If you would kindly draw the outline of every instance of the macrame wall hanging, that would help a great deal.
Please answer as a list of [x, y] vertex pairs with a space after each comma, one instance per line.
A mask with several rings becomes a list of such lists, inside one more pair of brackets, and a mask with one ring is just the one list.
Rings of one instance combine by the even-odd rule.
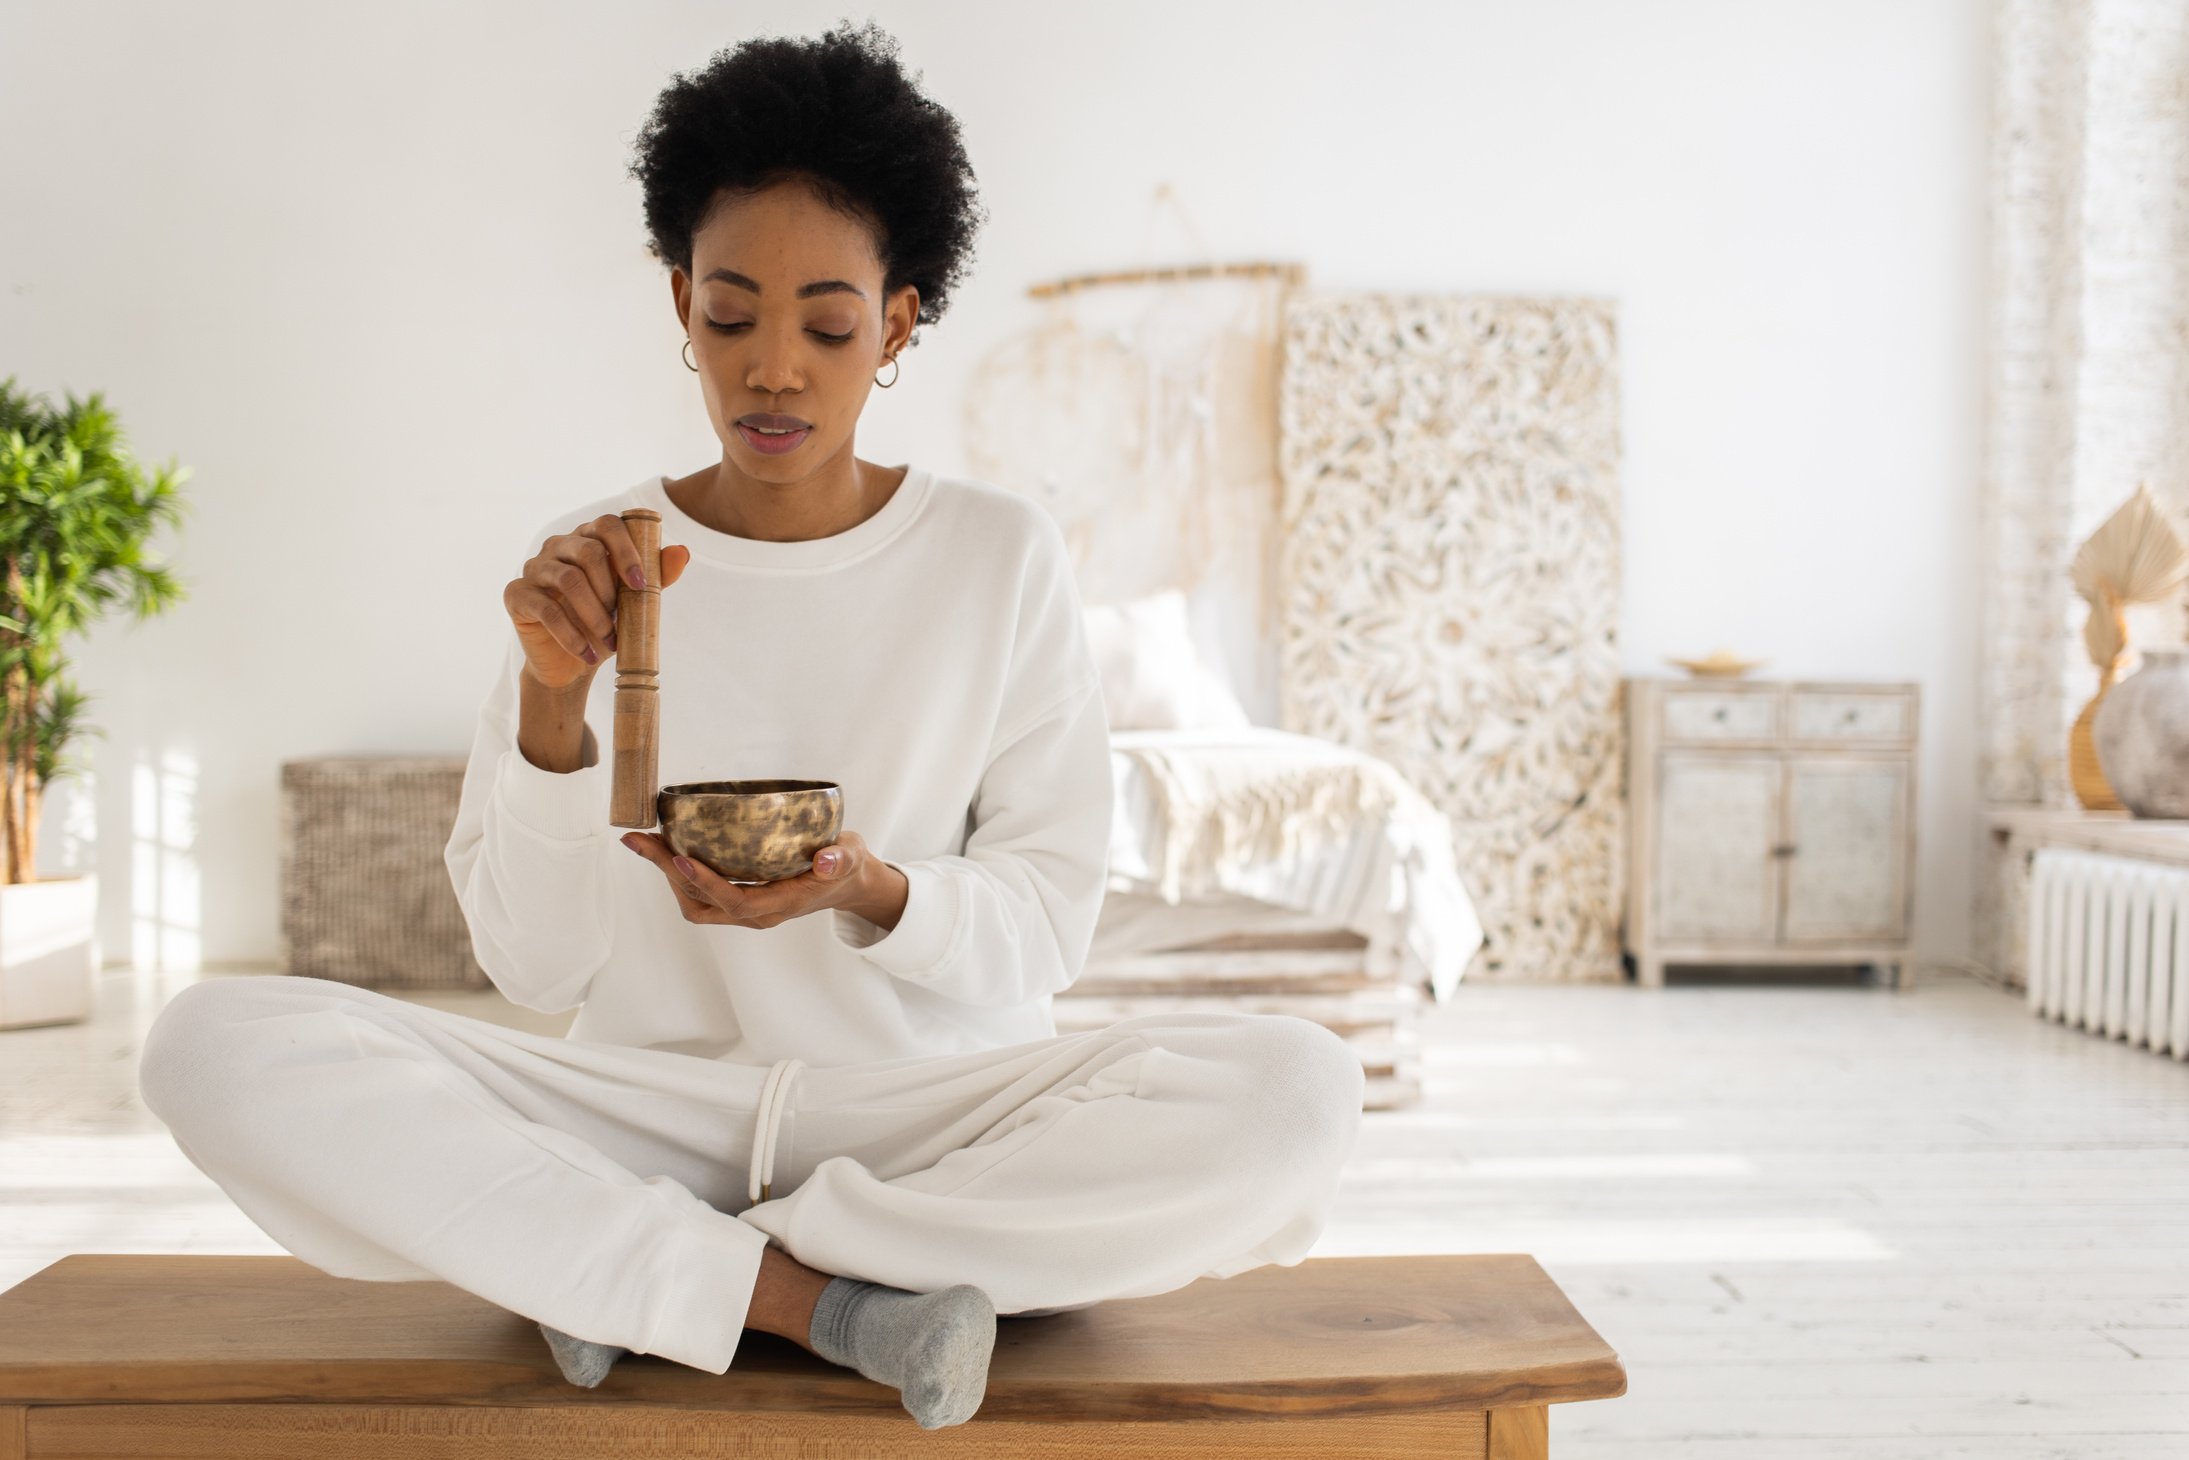
[[1295, 296], [1287, 307], [1280, 417], [1284, 512], [1281, 728], [1338, 742], [1387, 760], [1451, 819], [1457, 867], [1479, 909], [1487, 939], [1470, 978], [1619, 980], [1619, 913], [1624, 891], [1624, 731], [1616, 624], [1620, 594], [1617, 365], [1612, 305], [1593, 299], [1352, 293]]
[[[1036, 497], [1064, 527], [1085, 602], [1116, 602], [1175, 585], [1187, 594], [1196, 643], [1259, 724], [1274, 723], [1277, 699], [1276, 626], [1279, 501], [1276, 412], [1281, 306], [1302, 275], [1297, 265], [1206, 263], [1082, 277], [1032, 287], [1043, 313], [1031, 327], [1007, 337], [977, 363], [964, 393], [967, 466], [976, 477]], [[1141, 251], [1144, 256], [1161, 205], [1173, 206], [1199, 257], [1208, 258], [1199, 233], [1166, 183], [1156, 191]]]

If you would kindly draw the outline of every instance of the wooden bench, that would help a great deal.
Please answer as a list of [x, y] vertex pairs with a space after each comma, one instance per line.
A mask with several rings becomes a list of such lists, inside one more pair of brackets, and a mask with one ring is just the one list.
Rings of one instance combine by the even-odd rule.
[[924, 1432], [903, 1412], [897, 1393], [768, 1334], [746, 1333], [732, 1368], [720, 1377], [652, 1356], [626, 1356], [597, 1390], [562, 1381], [534, 1323], [443, 1282], [364, 1282], [331, 1277], [290, 1256], [69, 1255], [0, 1295], [0, 1460], [106, 1457], [520, 1457], [555, 1460], [618, 1456], [924, 1455], [958, 1457], [1428, 1456], [1531, 1460], [1548, 1455], [1547, 1405], [1624, 1393], [1623, 1365], [1531, 1257], [1514, 1255], [1322, 1258], [1061, 1314], [1001, 1319], [985, 1403], [968, 1424]]

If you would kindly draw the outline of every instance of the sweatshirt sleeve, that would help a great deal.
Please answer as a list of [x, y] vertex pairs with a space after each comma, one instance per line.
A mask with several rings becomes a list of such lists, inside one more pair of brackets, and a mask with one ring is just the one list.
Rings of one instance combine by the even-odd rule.
[[1105, 699], [1085, 635], [1084, 618], [1062, 537], [1052, 529], [1022, 616], [1012, 655], [1013, 719], [999, 727], [971, 806], [962, 854], [891, 861], [909, 882], [904, 912], [889, 931], [842, 909], [834, 914], [837, 937], [894, 976], [967, 1003], [1006, 1008], [1060, 992], [1080, 976], [1105, 891], [1115, 803]]
[[521, 1006], [553, 1014], [583, 1003], [593, 977], [607, 960], [611, 927], [605, 847], [609, 786], [593, 727], [586, 725], [581, 768], [555, 773], [531, 764], [515, 743], [523, 652], [513, 635], [508, 640], [501, 672], [479, 711], [454, 826], [443, 855], [480, 965], [500, 992]]

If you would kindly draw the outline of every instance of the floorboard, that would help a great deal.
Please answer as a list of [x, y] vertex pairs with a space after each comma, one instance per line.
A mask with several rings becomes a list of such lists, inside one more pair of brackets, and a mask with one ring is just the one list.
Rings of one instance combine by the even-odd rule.
[[[2032, 1019], [2018, 999], [1970, 979], [1929, 974], [1902, 992], [1868, 982], [1697, 977], [1661, 988], [1472, 984], [1426, 1018], [1421, 1106], [1367, 1116], [1320, 1253], [1520, 1251], [1533, 1252], [1628, 1363], [1631, 1390], [1622, 1399], [1552, 1409], [1552, 1453], [1562, 1460], [2066, 1460], [2155, 1460], [2189, 1451], [2189, 1065]], [[114, 969], [102, 977], [97, 1017], [87, 1024], [0, 1032], [0, 1289], [70, 1251], [279, 1252], [174, 1147], [136, 1098], [135, 1059], [143, 1028], [182, 978]], [[418, 996], [460, 1011], [553, 1031], [568, 1020], [518, 1009], [490, 994]]]

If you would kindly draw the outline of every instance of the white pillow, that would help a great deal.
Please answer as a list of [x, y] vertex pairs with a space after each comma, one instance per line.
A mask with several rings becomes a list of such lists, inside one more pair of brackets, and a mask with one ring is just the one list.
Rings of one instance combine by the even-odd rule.
[[1192, 642], [1184, 593], [1175, 587], [1116, 604], [1086, 605], [1086, 635], [1102, 684], [1110, 730], [1228, 728], [1251, 726], [1250, 718], [1222, 679], [1201, 659]]

